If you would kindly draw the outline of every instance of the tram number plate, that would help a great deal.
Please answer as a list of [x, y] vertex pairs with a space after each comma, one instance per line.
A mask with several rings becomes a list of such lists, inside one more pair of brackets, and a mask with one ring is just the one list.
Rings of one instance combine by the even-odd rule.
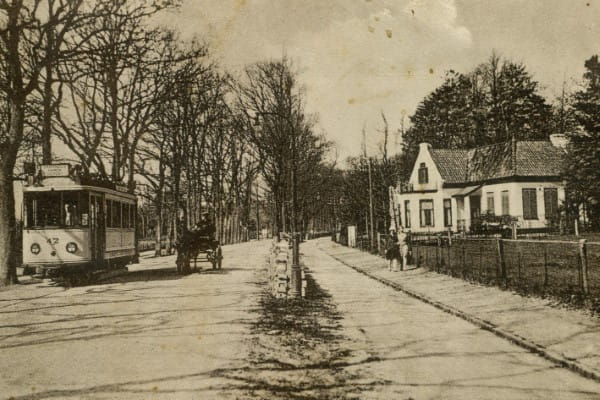
[[59, 238], [48, 238], [47, 241], [48, 244], [54, 245], [59, 243]]

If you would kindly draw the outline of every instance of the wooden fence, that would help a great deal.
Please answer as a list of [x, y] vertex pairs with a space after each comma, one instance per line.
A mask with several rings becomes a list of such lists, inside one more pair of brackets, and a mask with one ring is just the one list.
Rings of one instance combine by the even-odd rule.
[[413, 262], [419, 266], [467, 280], [514, 289], [522, 293], [542, 296], [549, 295], [566, 298], [575, 296], [579, 298], [590, 297], [600, 297], [600, 243], [588, 242], [584, 239], [577, 241], [543, 240], [479, 239], [454, 238], [450, 240], [440, 237], [433, 241], [415, 241], [412, 245]]
[[[542, 296], [552, 295], [568, 302], [575, 302], [586, 299], [593, 299], [600, 304], [600, 242], [589, 242], [585, 239], [577, 240], [557, 240], [485, 238], [469, 238], [454, 236], [432, 235], [428, 236], [413, 236], [411, 242], [411, 251], [409, 263], [441, 273], [471, 281], [513, 289], [521, 293]], [[374, 247], [366, 237], [357, 237], [357, 248], [382, 256], [385, 254], [386, 236], [379, 233]]]

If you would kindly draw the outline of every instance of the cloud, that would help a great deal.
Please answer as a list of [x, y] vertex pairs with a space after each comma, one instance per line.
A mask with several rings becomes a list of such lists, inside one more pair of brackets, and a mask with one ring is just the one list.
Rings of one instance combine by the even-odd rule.
[[417, 20], [431, 28], [446, 32], [454, 36], [458, 39], [470, 44], [472, 41], [471, 32], [465, 27], [457, 24], [457, 8], [454, 0], [411, 0], [406, 6], [403, 11]]
[[[380, 111], [385, 111], [392, 129], [400, 124], [402, 112], [410, 114], [420, 99], [439, 84], [444, 71], [450, 68], [461, 69], [453, 60], [460, 60], [470, 45], [470, 33], [457, 24], [457, 13], [454, 2], [375, 0], [367, 2], [340, 0], [267, 1], [257, 0], [242, 2], [235, 0], [222, 0], [209, 3], [209, 7], [199, 7], [196, 1], [188, 0], [172, 21], [188, 36], [196, 34], [209, 40], [212, 53], [230, 70], [237, 73], [245, 64], [270, 58], [278, 58], [285, 54], [292, 58], [301, 71], [300, 79], [306, 87], [307, 107], [320, 115], [320, 124], [330, 138], [338, 144], [341, 157], [359, 153], [362, 128], [365, 124], [370, 138], [380, 137], [375, 133], [381, 125]], [[372, 139], [371, 151], [376, 151], [378, 139]]]

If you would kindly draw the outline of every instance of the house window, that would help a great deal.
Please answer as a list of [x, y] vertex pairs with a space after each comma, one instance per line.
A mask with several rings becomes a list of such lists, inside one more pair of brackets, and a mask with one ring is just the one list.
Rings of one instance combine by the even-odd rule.
[[444, 199], [443, 203], [444, 209], [444, 227], [448, 227], [452, 226], [452, 216], [451, 199]]
[[405, 200], [404, 204], [405, 212], [405, 226], [406, 228], [410, 228], [411, 224], [410, 213], [410, 202], [409, 200]]
[[488, 214], [495, 214], [494, 194], [493, 192], [487, 192], [486, 198], [487, 200], [487, 210]]
[[420, 200], [420, 223], [421, 227], [433, 227], [434, 225], [433, 204], [433, 200]]
[[529, 220], [538, 219], [537, 212], [537, 206], [536, 189], [522, 189], [523, 205], [523, 218]]
[[421, 163], [418, 172], [418, 183], [420, 184], [424, 184], [428, 183], [428, 170], [425, 164], [426, 163]]
[[558, 193], [556, 188], [544, 188], [544, 195], [545, 217], [546, 219], [554, 217], [558, 215]]
[[510, 214], [509, 207], [509, 191], [507, 190], [501, 192], [502, 208], [502, 215], [508, 215]]

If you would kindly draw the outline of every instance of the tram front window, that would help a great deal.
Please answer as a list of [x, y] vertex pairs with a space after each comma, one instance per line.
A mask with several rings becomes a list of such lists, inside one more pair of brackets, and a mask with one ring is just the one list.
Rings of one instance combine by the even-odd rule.
[[25, 226], [29, 228], [60, 227], [70, 227], [87, 226], [88, 222], [88, 192], [67, 191], [63, 192], [56, 191], [48, 192], [25, 193]]

